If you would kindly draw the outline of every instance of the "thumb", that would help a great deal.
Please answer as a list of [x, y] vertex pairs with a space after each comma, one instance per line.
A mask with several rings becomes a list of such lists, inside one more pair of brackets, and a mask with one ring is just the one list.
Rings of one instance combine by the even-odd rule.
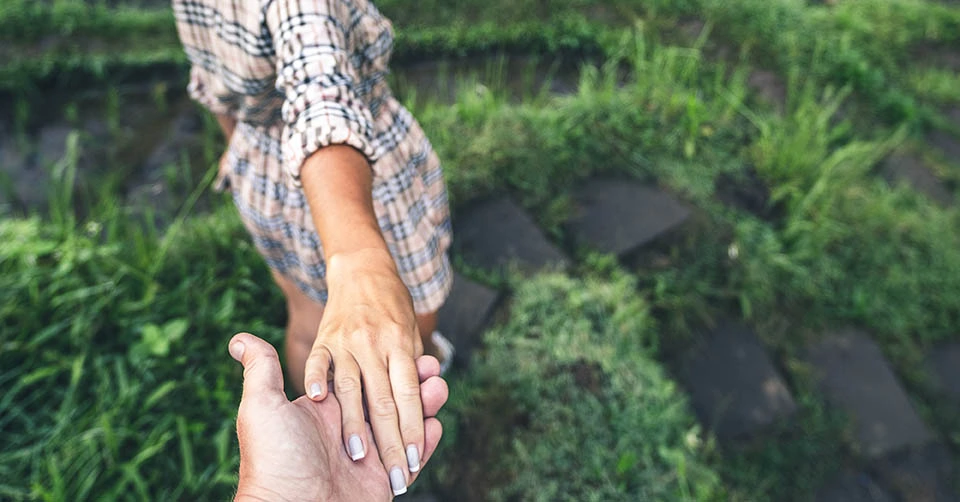
[[244, 366], [243, 398], [274, 398], [279, 396], [286, 400], [283, 390], [283, 378], [278, 355], [273, 346], [258, 337], [248, 333], [239, 333], [234, 336], [229, 343], [229, 354]]

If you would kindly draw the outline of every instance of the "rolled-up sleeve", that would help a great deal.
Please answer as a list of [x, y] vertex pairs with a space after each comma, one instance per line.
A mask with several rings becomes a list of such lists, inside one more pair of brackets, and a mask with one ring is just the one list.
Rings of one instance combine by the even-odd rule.
[[189, 97], [205, 107], [212, 113], [219, 115], [230, 115], [232, 111], [228, 106], [216, 98], [216, 93], [213, 88], [214, 76], [200, 66], [195, 65], [191, 67], [189, 83], [187, 89]]
[[367, 105], [357, 97], [356, 88], [360, 81], [357, 71], [351, 62], [347, 42], [347, 27], [353, 17], [348, 4], [339, 0], [274, 0], [269, 4], [266, 17], [276, 53], [277, 88], [284, 96], [282, 111], [284, 126], [282, 145], [285, 168], [298, 184], [303, 161], [320, 148], [331, 145], [349, 145], [364, 154], [372, 165], [377, 160], [378, 154], [374, 139], [373, 118]]

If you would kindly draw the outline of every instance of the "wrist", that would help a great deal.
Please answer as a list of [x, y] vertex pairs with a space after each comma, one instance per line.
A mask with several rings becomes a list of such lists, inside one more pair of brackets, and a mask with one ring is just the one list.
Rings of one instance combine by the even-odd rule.
[[344, 274], [349, 275], [361, 270], [365, 272], [387, 272], [397, 275], [398, 273], [395, 261], [384, 243], [383, 246], [360, 247], [355, 249], [343, 250], [326, 256], [327, 274], [334, 277]]
[[259, 482], [255, 480], [244, 479], [241, 475], [233, 502], [291, 502], [321, 500], [329, 500], [321, 497], [320, 493], [291, 484], [289, 480], [278, 480], [270, 482]]

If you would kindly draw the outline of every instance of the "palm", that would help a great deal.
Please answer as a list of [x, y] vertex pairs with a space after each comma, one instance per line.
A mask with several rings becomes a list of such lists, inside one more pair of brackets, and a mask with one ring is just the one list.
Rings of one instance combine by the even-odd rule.
[[[244, 457], [257, 460], [250, 468], [273, 479], [285, 480], [289, 488], [295, 488], [307, 498], [315, 500], [388, 500], [392, 495], [385, 469], [376, 455], [370, 455], [357, 463], [350, 459], [341, 444], [339, 404], [331, 401], [317, 402], [302, 397], [293, 402], [283, 402], [274, 407], [259, 407], [243, 417], [243, 421], [238, 425], [241, 435], [247, 427], [257, 431], [258, 440], [247, 442]], [[337, 487], [348, 487], [349, 493], [332, 492]], [[316, 493], [317, 487], [326, 487], [330, 492]]]

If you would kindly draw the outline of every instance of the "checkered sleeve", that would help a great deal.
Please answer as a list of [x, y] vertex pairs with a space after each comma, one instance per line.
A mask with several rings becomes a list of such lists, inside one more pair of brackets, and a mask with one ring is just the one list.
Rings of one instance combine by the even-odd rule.
[[231, 110], [217, 99], [211, 89], [210, 83], [213, 77], [212, 75], [200, 66], [195, 65], [191, 67], [190, 78], [187, 89], [189, 97], [205, 107], [212, 113], [219, 115], [230, 115]]
[[360, 79], [350, 60], [347, 42], [349, 25], [355, 13], [349, 3], [338, 0], [273, 0], [267, 13], [267, 23], [275, 46], [277, 71], [277, 89], [286, 96], [281, 112], [285, 125], [282, 144], [284, 163], [288, 173], [299, 183], [300, 170], [305, 159], [320, 148], [336, 144], [349, 145], [364, 154], [372, 165], [376, 161], [379, 153], [374, 145], [373, 119], [369, 108], [356, 96], [355, 87]]

